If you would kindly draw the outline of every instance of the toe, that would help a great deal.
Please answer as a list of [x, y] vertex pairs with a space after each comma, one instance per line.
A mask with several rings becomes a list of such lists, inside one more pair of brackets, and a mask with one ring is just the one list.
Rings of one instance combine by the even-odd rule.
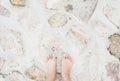
[[65, 54], [64, 54], [62, 59], [65, 59]]
[[70, 55], [68, 55], [68, 58], [71, 62], [72, 60], [72, 59]]
[[49, 57], [49, 59], [52, 59], [52, 54], [50, 54]]
[[70, 59], [70, 55], [68, 53], [68, 59]]
[[65, 59], [67, 59], [67, 54], [65, 54]]
[[53, 59], [53, 54], [51, 54], [51, 59]]
[[66, 54], [66, 59], [68, 59], [68, 54]]
[[52, 54], [53, 59], [57, 59], [56, 58], [55, 54]]
[[65, 59], [66, 55], [64, 54], [62, 58], [62, 63]]
[[68, 53], [66, 56], [67, 61], [72, 62], [72, 59], [70, 55]]
[[51, 54], [49, 54], [48, 59], [50, 59]]
[[67, 55], [67, 59], [70, 59], [70, 55], [68, 53]]
[[46, 62], [51, 59], [51, 54], [49, 54], [46, 58]]

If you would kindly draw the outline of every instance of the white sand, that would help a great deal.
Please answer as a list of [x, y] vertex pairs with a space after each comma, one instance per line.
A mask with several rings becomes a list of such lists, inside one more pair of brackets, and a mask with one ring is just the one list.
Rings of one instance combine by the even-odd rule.
[[[50, 10], [46, 8], [46, 0], [26, 0], [26, 6], [24, 7], [19, 7], [11, 5], [11, 3], [7, 0], [0, 0], [0, 5], [1, 5], [8, 9], [10, 13], [9, 17], [1, 15], [0, 14], [0, 81], [33, 81], [26, 76], [25, 72], [28, 68], [32, 66], [36, 66], [42, 69], [46, 72], [45, 62], [45, 58], [48, 54], [53, 53], [57, 54], [58, 57], [61, 57], [62, 52], [69, 53], [73, 58], [74, 63], [73, 68], [71, 74], [72, 81], [116, 81], [120, 81], [120, 79], [118, 80], [118, 77], [120, 77], [120, 64], [120, 60], [119, 60], [110, 54], [107, 48], [109, 46], [109, 42], [108, 37], [113, 34], [119, 31], [117, 28], [118, 25], [120, 28], [120, 14], [118, 14], [120, 11], [120, 5], [118, 4], [119, 0], [98, 0], [97, 6], [94, 12], [88, 21], [83, 21], [79, 19], [75, 16], [74, 15], [64, 11], [54, 10]], [[64, 14], [68, 21], [67, 22], [63, 27], [51, 27], [51, 26], [48, 22], [48, 20], [52, 15], [57, 13]], [[104, 9], [107, 5], [105, 4], [114, 6], [119, 9], [115, 11], [110, 13], [109, 10], [105, 12]], [[116, 69], [119, 73], [117, 76], [117, 79], [114, 77], [114, 73], [112, 73], [113, 75], [108, 75], [111, 71]], [[118, 64], [119, 66], [117, 69], [114, 65], [112, 67], [108, 66], [111, 70], [107, 70], [106, 67], [109, 63]], [[69, 30], [73, 29], [73, 31], [80, 33], [74, 37], [74, 34], [67, 34]], [[9, 34], [9, 30], [13, 30], [12, 32], [14, 31], [20, 33], [20, 36], [15, 33]], [[21, 72], [20, 73], [20, 74], [15, 76], [11, 73], [15, 71]], [[110, 17], [110, 19], [107, 18], [104, 14], [104, 13], [107, 13]], [[51, 49], [53, 45], [55, 48], [54, 53]], [[1, 34], [1, 31], [5, 31], [3, 30], [8, 30], [7, 32], [2, 32]], [[114, 4], [111, 4], [110, 1], [114, 1]], [[8, 41], [3, 40], [1, 43], [1, 39], [5, 39], [4, 38]], [[19, 50], [22, 49], [23, 47], [23, 50]], [[17, 77], [18, 79], [14, 78]], [[71, 18], [71, 20], [68, 19]], [[115, 18], [113, 17], [116, 16]]]

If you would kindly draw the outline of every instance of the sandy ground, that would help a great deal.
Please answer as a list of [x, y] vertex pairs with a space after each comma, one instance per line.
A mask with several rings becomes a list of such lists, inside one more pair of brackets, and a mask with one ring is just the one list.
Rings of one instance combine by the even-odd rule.
[[[46, 74], [45, 58], [48, 54], [53, 53], [58, 57], [58, 63], [57, 72], [59, 73], [61, 72], [60, 63], [61, 58], [64, 53], [70, 54], [72, 56], [74, 63], [71, 74], [72, 81], [120, 81], [120, 28], [120, 4], [119, 6], [120, 0], [78, 0], [80, 1], [74, 0], [25, 0], [25, 6], [18, 6], [12, 5], [9, 0], [0, 0], [0, 81], [46, 81]], [[59, 76], [56, 81], [60, 81]], [[110, 36], [113, 36], [113, 39], [110, 39]], [[113, 35], [118, 34], [117, 37]]]

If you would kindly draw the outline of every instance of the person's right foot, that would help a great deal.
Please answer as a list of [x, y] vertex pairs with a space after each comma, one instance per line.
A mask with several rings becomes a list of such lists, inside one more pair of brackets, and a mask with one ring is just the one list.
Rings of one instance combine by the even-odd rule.
[[71, 81], [70, 78], [70, 74], [72, 66], [72, 59], [70, 55], [66, 54], [63, 56], [62, 63], [62, 80], [65, 81]]

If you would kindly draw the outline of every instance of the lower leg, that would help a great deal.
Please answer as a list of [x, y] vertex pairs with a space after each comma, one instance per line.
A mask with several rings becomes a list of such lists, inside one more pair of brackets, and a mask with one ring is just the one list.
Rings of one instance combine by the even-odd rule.
[[55, 81], [56, 77], [56, 59], [55, 55], [51, 54], [49, 56], [48, 55], [46, 59], [47, 73], [47, 81]]
[[70, 74], [72, 66], [72, 57], [71, 59], [70, 55], [67, 54], [63, 56], [62, 63], [62, 80], [65, 81], [71, 81], [70, 76]]

